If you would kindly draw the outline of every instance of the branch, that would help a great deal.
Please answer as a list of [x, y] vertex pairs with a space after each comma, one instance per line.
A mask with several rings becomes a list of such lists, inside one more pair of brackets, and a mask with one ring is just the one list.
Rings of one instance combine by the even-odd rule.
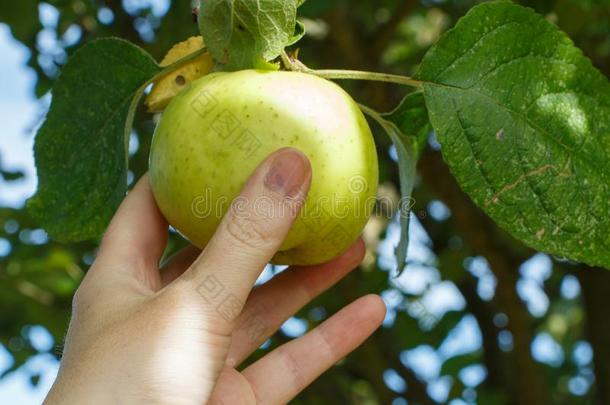
[[308, 67], [297, 59], [291, 58], [286, 52], [282, 52], [281, 58], [286, 69], [291, 71], [304, 73], [313, 75], [330, 80], [356, 80], [378, 82], [390, 83], [419, 88], [423, 88], [424, 82], [406, 76], [384, 73], [353, 70], [343, 70], [329, 69], [315, 70]]

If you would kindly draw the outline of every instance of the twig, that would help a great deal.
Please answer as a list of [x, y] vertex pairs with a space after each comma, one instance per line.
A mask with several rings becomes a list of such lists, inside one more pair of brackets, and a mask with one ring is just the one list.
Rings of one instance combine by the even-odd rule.
[[406, 76], [395, 75], [391, 74], [373, 72], [369, 72], [353, 70], [317, 70], [311, 69], [297, 59], [293, 59], [284, 52], [281, 57], [285, 66], [288, 70], [315, 75], [326, 79], [339, 80], [354, 80], [373, 81], [398, 84], [419, 88], [423, 87], [424, 82], [416, 80]]

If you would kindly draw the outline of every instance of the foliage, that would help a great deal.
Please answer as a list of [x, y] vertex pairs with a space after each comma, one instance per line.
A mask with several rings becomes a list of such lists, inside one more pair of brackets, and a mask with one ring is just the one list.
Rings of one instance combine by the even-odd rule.
[[610, 204], [610, 172], [606, 164], [610, 146], [605, 139], [610, 130], [610, 83], [573, 44], [568, 37], [539, 15], [509, 3], [488, 3], [474, 9], [464, 18], [428, 52], [415, 77], [425, 81], [424, 89], [432, 123], [438, 134], [444, 156], [464, 190], [495, 220], [516, 237], [536, 249], [591, 264], [610, 268], [610, 240], [608, 236]]
[[199, 13], [199, 26], [211, 53], [217, 61], [222, 64], [226, 70], [238, 70], [261, 67], [268, 67], [268, 62], [279, 56], [286, 46], [294, 42], [293, 36], [295, 29], [298, 1], [294, 0], [263, 0], [255, 3], [247, 0], [213, 0], [202, 1]]
[[127, 179], [128, 139], [132, 127], [125, 124], [133, 113], [134, 97], [138, 100], [150, 78], [160, 73], [161, 69], [149, 55], [126, 41], [110, 39], [102, 39], [88, 43], [75, 53], [63, 70], [53, 89], [53, 102], [36, 140], [35, 152], [39, 181], [39, 189], [35, 198], [29, 200], [29, 206], [33, 214], [54, 238], [63, 241], [79, 241], [95, 238], [107, 224], [126, 194]]

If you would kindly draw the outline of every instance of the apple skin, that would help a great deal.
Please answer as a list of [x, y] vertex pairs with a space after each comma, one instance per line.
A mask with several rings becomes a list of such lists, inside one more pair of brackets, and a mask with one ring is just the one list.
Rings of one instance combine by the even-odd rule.
[[156, 202], [171, 225], [193, 244], [202, 248], [208, 243], [234, 200], [258, 165], [274, 152], [284, 147], [293, 147], [303, 152], [310, 160], [312, 167], [312, 182], [310, 191], [299, 216], [280, 250], [273, 259], [273, 263], [285, 265], [311, 265], [327, 262], [345, 251], [360, 235], [374, 207], [378, 183], [378, 159], [372, 134], [366, 120], [354, 100], [342, 89], [332, 82], [304, 73], [246, 70], [233, 73], [215, 73], [194, 81], [185, 91], [173, 99], [161, 117], [152, 142], [150, 161], [150, 179]]

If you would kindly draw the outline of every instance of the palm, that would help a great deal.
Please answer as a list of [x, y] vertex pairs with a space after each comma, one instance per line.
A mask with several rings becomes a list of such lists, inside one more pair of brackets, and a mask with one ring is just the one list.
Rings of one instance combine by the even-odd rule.
[[[226, 352], [225, 365], [219, 369], [209, 370], [207, 374], [219, 374], [210, 403], [215, 404], [255, 404], [259, 403], [272, 404], [286, 403], [323, 372], [352, 350], [377, 327], [383, 314], [383, 306], [375, 296], [364, 297], [341, 311], [328, 321], [308, 334], [277, 349], [240, 372], [237, 367], [279, 328], [283, 322], [320, 293], [338, 281], [361, 261], [364, 249], [363, 244], [359, 242], [347, 252], [332, 262], [318, 266], [290, 268], [251, 293], [242, 312], [236, 321], [228, 349], [219, 344], [211, 349], [222, 355]], [[197, 250], [189, 248], [169, 261], [161, 272], [163, 285], [167, 285], [182, 274], [199, 254]]]

